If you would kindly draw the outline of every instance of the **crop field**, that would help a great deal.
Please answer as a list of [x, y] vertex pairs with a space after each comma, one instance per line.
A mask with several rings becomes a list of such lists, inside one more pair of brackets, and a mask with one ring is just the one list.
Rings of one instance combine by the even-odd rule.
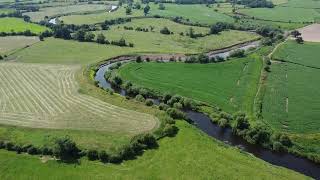
[[157, 126], [157, 120], [152, 116], [123, 109], [88, 96], [79, 94], [77, 90], [77, 84], [74, 77], [78, 67], [71, 66], [49, 65], [44, 66], [40, 65], [13, 63], [0, 63], [0, 70], [1, 82], [0, 123], [3, 124], [14, 125], [37, 128], [64, 129], [91, 130], [114, 132], [120, 131], [127, 134], [137, 133], [151, 130]]
[[288, 22], [300, 22], [298, 23], [307, 22], [314, 22], [315, 20], [316, 19], [320, 17], [320, 12], [315, 9], [296, 8], [288, 7], [277, 7], [273, 8], [258, 8], [244, 9], [240, 9], [240, 12], [249, 16], [265, 20], [277, 21]]
[[26, 15], [30, 16], [31, 20], [31, 21], [38, 22], [42, 20], [44, 20], [45, 16], [51, 17], [54, 16], [72, 13], [77, 13], [92, 12], [105, 10], [109, 7], [106, 5], [102, 5], [86, 4], [83, 4], [79, 5], [61, 6], [53, 7], [41, 8], [39, 11], [35, 12], [28, 12], [23, 14]]
[[299, 29], [297, 30], [301, 33], [301, 37], [302, 37], [304, 41], [313, 42], [320, 42], [320, 24], [313, 24]]
[[[49, 38], [30, 47], [9, 56], [9, 59], [24, 62], [48, 63], [63, 64], [88, 64], [104, 60], [113, 57], [126, 54], [147, 53], [198, 53], [204, 50], [206, 51], [224, 47], [258, 38], [256, 34], [249, 33], [241, 31], [226, 31], [218, 35], [207, 36], [202, 38], [194, 39], [185, 36], [179, 37], [181, 35], [164, 35], [159, 33], [149, 32], [128, 31], [121, 28], [113, 28], [108, 31], [102, 31], [106, 36], [108, 40], [119, 40], [122, 36], [129, 42], [136, 44], [133, 48], [127, 47], [122, 47], [110, 45], [102, 45], [94, 43], [89, 43], [73, 41], [68, 41], [59, 39]], [[189, 26], [185, 26], [185, 30], [189, 28]], [[90, 47], [90, 51], [86, 50]]]
[[163, 93], [168, 92], [177, 94], [212, 104], [217, 105], [227, 112], [233, 112], [239, 110], [250, 110], [254, 95], [254, 91], [257, 85], [257, 78], [255, 75], [259, 74], [260, 70], [261, 62], [253, 57], [247, 57], [249, 58], [236, 59], [222, 63], [214, 64], [196, 64], [174, 63], [131, 63], [124, 66], [119, 70], [119, 74], [124, 80], [128, 80], [135, 84], [154, 89]]
[[47, 161], [41, 160], [37, 157], [24, 154], [18, 154], [2, 150], [0, 150], [0, 174], [3, 179], [24, 179], [28, 177], [32, 179], [47, 179], [49, 174], [51, 179], [58, 179], [62, 178], [67, 179], [148, 179], [150, 176], [153, 179], [172, 179], [205, 179], [208, 177], [215, 179], [237, 179], [240, 177], [246, 179], [257, 179], [302, 180], [308, 178], [293, 171], [271, 165], [248, 154], [241, 152], [237, 149], [225, 146], [200, 132], [191, 125], [182, 121], [178, 121], [179, 132], [175, 138], [166, 138], [159, 140], [159, 149], [150, 150], [146, 151], [142, 156], [134, 160], [127, 161], [119, 165], [113, 164], [105, 164], [95, 161], [88, 161], [84, 158], [78, 165], [61, 163], [51, 160]]
[[29, 46], [35, 43], [39, 42], [39, 38], [37, 37], [16, 36], [15, 36], [9, 36], [5, 37], [0, 37], [0, 54], [10, 53], [14, 51], [15, 50], [23, 48], [27, 46]]
[[135, 17], [144, 16], [143, 11], [144, 10], [132, 10], [132, 13], [128, 15], [126, 14], [125, 9], [124, 7], [121, 7], [115, 11], [111, 12], [104, 12], [91, 14], [79, 15], [73, 15], [63, 16], [58, 19], [61, 20], [66, 24], [74, 24], [78, 25], [85, 24], [94, 24], [103, 22], [106, 20], [114, 19], [119, 18], [131, 17]]
[[14, 18], [0, 18], [0, 32], [13, 32], [11, 31], [18, 32], [22, 32], [26, 30], [29, 30], [34, 33], [40, 33], [48, 29], [46, 27], [35, 24], [29, 23], [22, 20], [24, 19]]

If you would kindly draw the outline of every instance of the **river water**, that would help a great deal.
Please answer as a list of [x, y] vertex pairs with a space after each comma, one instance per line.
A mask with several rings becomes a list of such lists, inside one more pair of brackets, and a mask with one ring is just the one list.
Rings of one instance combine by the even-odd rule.
[[[240, 137], [233, 134], [231, 128], [222, 128], [212, 122], [209, 117], [202, 113], [197, 112], [193, 111], [185, 111], [187, 117], [192, 121], [195, 126], [210, 136], [232, 146], [234, 146], [252, 154], [256, 157], [261, 159], [274, 165], [285, 167], [296, 171], [306, 175], [320, 180], [320, 165], [317, 164], [305, 158], [295, 156], [291, 154], [285, 153], [275, 152], [257, 145], [250, 144]], [[110, 66], [118, 62], [113, 62], [115, 63], [106, 64], [100, 67], [95, 76], [95, 80], [99, 82], [99, 86], [105, 89], [107, 88], [112, 89], [116, 92], [124, 96], [126, 95], [125, 90], [121, 89], [114, 89], [110, 84], [104, 77], [104, 74], [108, 71]], [[226, 54], [226, 52], [220, 52], [214, 55], [217, 56], [224, 57], [220, 53]], [[161, 101], [154, 99], [154, 104], [159, 104]], [[129, 62], [129, 60], [121, 61], [122, 63]], [[241, 47], [242, 49], [245, 47]]]

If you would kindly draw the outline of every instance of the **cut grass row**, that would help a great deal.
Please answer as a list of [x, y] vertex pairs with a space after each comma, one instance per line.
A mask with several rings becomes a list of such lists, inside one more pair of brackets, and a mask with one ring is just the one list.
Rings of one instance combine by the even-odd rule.
[[99, 162], [88, 161], [83, 158], [78, 165], [59, 163], [55, 161], [41, 162], [38, 157], [22, 154], [18, 155], [14, 153], [0, 150], [0, 174], [3, 179], [23, 179], [26, 177], [33, 179], [58, 179], [62, 178], [69, 179], [161, 179], [205, 179], [209, 177], [216, 179], [237, 179], [240, 177], [244, 179], [308, 179], [308, 178], [290, 170], [273, 166], [250, 155], [240, 152], [238, 149], [227, 147], [205, 135], [187, 123], [179, 120], [177, 124], [180, 130], [176, 137], [172, 138], [165, 138], [160, 140], [158, 149], [146, 151], [143, 155], [135, 160], [127, 161], [119, 165], [109, 164], [105, 165]]
[[[40, 136], [41, 133], [54, 136], [70, 133], [76, 140], [80, 138], [80, 144], [84, 145], [85, 138], [84, 133], [97, 131], [98, 140], [102, 140], [104, 136], [109, 136], [107, 142], [102, 142], [103, 145], [112, 145], [112, 142], [122, 142], [137, 134], [150, 131], [158, 127], [159, 121], [153, 116], [121, 108], [93, 97], [77, 93], [79, 87], [76, 82], [75, 75], [76, 71], [79, 70], [78, 66], [44, 65], [13, 63], [0, 63], [0, 76], [2, 80], [0, 82], [0, 123], [8, 125], [23, 126], [27, 128], [21, 130], [4, 126], [2, 127], [0, 135], [1, 139], [7, 139], [13, 141], [17, 140], [18, 142], [23, 144], [34, 139], [39, 144], [38, 140], [45, 143], [45, 136]], [[33, 131], [29, 128], [41, 128]], [[98, 145], [94, 140], [91, 144]], [[42, 129], [56, 129], [51, 131]], [[31, 135], [26, 135], [28, 131]]]
[[119, 75], [124, 79], [141, 86], [151, 88], [160, 92], [163, 93], [167, 92], [180, 95], [221, 107], [224, 110], [228, 112], [233, 112], [242, 110], [252, 114], [252, 105], [257, 86], [261, 65], [261, 61], [257, 56], [253, 55], [246, 58], [236, 59], [222, 63], [214, 64], [196, 64], [174, 63], [131, 63], [120, 68]]
[[4, 37], [0, 37], [0, 55], [6, 54], [10, 54], [19, 49], [24, 48], [33, 44], [39, 42], [39, 38], [37, 37], [16, 36], [15, 36], [8, 36]]
[[27, 30], [29, 30], [33, 33], [39, 34], [40, 33], [46, 31], [44, 30], [48, 30], [48, 28], [41, 26], [40, 25], [26, 22], [22, 19], [18, 18], [0, 18], [0, 32], [4, 32], [8, 33], [15, 32], [23, 32]]

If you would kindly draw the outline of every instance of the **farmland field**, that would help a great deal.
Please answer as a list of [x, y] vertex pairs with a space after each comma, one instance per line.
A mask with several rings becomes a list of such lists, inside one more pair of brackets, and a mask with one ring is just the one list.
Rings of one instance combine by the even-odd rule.
[[[214, 64], [196, 64], [174, 63], [131, 63], [122, 67], [119, 71], [119, 75], [125, 80], [128, 80], [135, 84], [154, 89], [163, 93], [167, 92], [174, 93], [212, 104], [217, 105], [227, 112], [234, 112], [238, 110], [246, 110], [251, 111], [254, 94], [254, 90], [256, 89], [258, 79], [255, 75], [259, 74], [260, 70], [261, 62], [253, 56], [241, 59], [236, 59], [222, 63]], [[243, 91], [249, 87], [253, 91]]]
[[24, 179], [29, 176], [32, 179], [48, 179], [48, 175], [50, 175], [49, 179], [57, 179], [61, 178], [76, 179], [147, 179], [151, 177], [154, 179], [165, 179], [169, 177], [173, 179], [205, 179], [209, 177], [216, 179], [237, 179], [240, 177], [246, 179], [284, 179], [299, 180], [308, 178], [290, 170], [273, 166], [258, 159], [248, 154], [241, 152], [237, 149], [224, 146], [220, 143], [203, 134], [186, 122], [178, 121], [177, 124], [180, 130], [177, 136], [173, 138], [166, 138], [159, 140], [159, 149], [150, 150], [146, 151], [142, 156], [134, 160], [127, 161], [119, 165], [88, 161], [83, 158], [78, 165], [60, 163], [50, 160], [44, 163], [37, 157], [31, 156], [24, 154], [18, 155], [15, 153], [0, 150], [0, 173], [3, 179]]
[[[69, 64], [88, 64], [104, 60], [116, 56], [128, 54], [145, 53], [198, 53], [202, 51], [207, 51], [232, 45], [236, 43], [245, 42], [259, 37], [255, 34], [239, 31], [226, 31], [218, 35], [212, 35], [196, 39], [192, 39], [184, 36], [180, 37], [177, 34], [173, 35], [164, 35], [159, 33], [149, 32], [143, 32], [129, 31], [115, 27], [108, 31], [101, 31], [106, 34], [107, 40], [118, 40], [122, 37], [126, 38], [127, 42], [131, 42], [135, 44], [134, 48], [126, 47], [122, 47], [110, 45], [99, 45], [101, 44], [61, 40], [61, 39], [48, 38], [41, 42], [36, 44], [29, 48], [25, 49], [10, 56], [9, 59], [13, 59], [17, 61], [26, 62], [48, 63]], [[187, 30], [189, 26], [180, 25], [182, 28]], [[86, 50], [90, 47], [90, 51]], [[100, 34], [100, 31], [95, 32]]]
[[93, 5], [87, 4], [81, 4], [83, 5], [78, 5], [62, 6], [42, 8], [39, 11], [35, 12], [28, 12], [23, 14], [31, 17], [31, 21], [38, 22], [42, 20], [44, 20], [45, 16], [51, 17], [54, 16], [66, 14], [71, 13], [91, 12], [106, 10], [108, 6], [104, 5], [97, 5], [91, 4]]
[[80, 68], [72, 66], [47, 65], [45, 66], [28, 64], [12, 63], [0, 63], [1, 88], [0, 119], [1, 124], [15, 125], [38, 128], [64, 129], [89, 130], [93, 130], [112, 132], [120, 131], [128, 134], [148, 131], [156, 127], [157, 121], [154, 117], [144, 114], [131, 111], [106, 103], [85, 95], [81, 95], [77, 92], [78, 86], [75, 80], [75, 72]]
[[6, 14], [14, 12], [14, 9], [0, 9], [0, 14]]
[[47, 28], [39, 25], [30, 23], [23, 21], [23, 19], [13, 18], [0, 18], [0, 32], [8, 32], [8, 33], [12, 31], [17, 32], [22, 32], [28, 30], [29, 30], [34, 33], [40, 33], [46, 30], [47, 30]]
[[298, 0], [288, 0], [288, 3], [282, 4], [280, 5], [283, 6], [298, 8], [303, 8], [312, 9], [316, 9], [320, 8], [320, 2], [317, 0], [302, 0], [304, 1]]
[[316, 19], [320, 17], [320, 12], [314, 9], [295, 8], [287, 7], [276, 7], [274, 8], [258, 8], [244, 9], [240, 9], [240, 12], [249, 16], [265, 20], [277, 21], [288, 22], [300, 22], [298, 23], [307, 22], [314, 22], [315, 20]]
[[37, 42], [39, 42], [39, 38], [37, 37], [16, 36], [15, 36], [9, 36], [5, 37], [0, 37], [0, 54], [10, 53], [15, 50], [18, 49], [23, 48], [29, 45], [31, 45]]

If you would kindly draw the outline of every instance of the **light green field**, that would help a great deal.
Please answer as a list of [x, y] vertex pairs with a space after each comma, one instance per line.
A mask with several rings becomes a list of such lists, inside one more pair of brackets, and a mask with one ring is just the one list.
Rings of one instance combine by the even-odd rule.
[[209, 8], [204, 5], [185, 5], [169, 4], [165, 4], [166, 9], [164, 10], [160, 10], [158, 9], [158, 5], [151, 4], [151, 8], [150, 13], [152, 15], [159, 15], [167, 17], [180, 17], [180, 16], [186, 19], [188, 19], [192, 22], [196, 23], [197, 22], [202, 24], [206, 24], [210, 25], [220, 21], [227, 22], [234, 22], [233, 18], [224, 14], [217, 12], [214, 11], [214, 8]]
[[14, 12], [14, 9], [4, 9], [0, 8], [0, 14], [6, 14]]
[[273, 56], [274, 59], [278, 59], [287, 61], [313, 67], [320, 68], [320, 63], [319, 59], [320, 53], [320, 43], [305, 42], [302, 46], [298, 44], [294, 41], [287, 41], [286, 43], [278, 48], [276, 52]]
[[206, 179], [209, 177], [215, 179], [246, 179], [284, 179], [299, 180], [308, 178], [292, 171], [286, 169], [273, 166], [250, 155], [243, 153], [236, 149], [226, 147], [195, 129], [195, 128], [183, 121], [176, 122], [180, 130], [177, 136], [173, 138], [165, 138], [160, 140], [158, 149], [146, 151], [142, 156], [135, 160], [131, 160], [118, 165], [109, 164], [105, 165], [98, 162], [91, 162], [83, 159], [79, 164], [65, 164], [54, 161], [49, 161], [44, 163], [37, 157], [23, 154], [19, 155], [15, 153], [0, 150], [0, 174], [3, 179], [25, 179], [25, 177], [33, 179], [129, 179]]
[[35, 12], [28, 12], [23, 14], [31, 17], [31, 21], [38, 22], [42, 20], [44, 20], [45, 16], [51, 17], [54, 16], [72, 13], [77, 13], [92, 12], [105, 10], [109, 7], [106, 5], [102, 5], [87, 4], [83, 4], [79, 5], [61, 6], [53, 7], [41, 8], [39, 11]]
[[[169, 4], [165, 4], [166, 10], [159, 10], [157, 5], [150, 3], [151, 10], [150, 11], [150, 16], [154, 15], [158, 15], [168, 17], [173, 17], [180, 16], [184, 18], [189, 20], [194, 23], [198, 22], [202, 24], [207, 24], [211, 25], [219, 21], [229, 22], [233, 22], [233, 18], [224, 14], [220, 13], [219, 10], [222, 12], [230, 12], [230, 7], [226, 5], [218, 8], [218, 12], [214, 12], [214, 8], [209, 8], [203, 5], [183, 5]], [[76, 15], [64, 16], [60, 18], [64, 23], [69, 24], [93, 24], [103, 22], [107, 19], [113, 19], [123, 17], [138, 17], [144, 16], [143, 10], [137, 10], [133, 9], [131, 15], [126, 15], [124, 6], [115, 11], [110, 13], [101, 13], [85, 15]]]
[[237, 23], [244, 24], [248, 24], [254, 26], [270, 26], [275, 28], [279, 28], [283, 30], [292, 30], [304, 27], [307, 24], [300, 23], [296, 23], [290, 22], [292, 23], [284, 22], [277, 22], [265, 20], [255, 20], [247, 18], [243, 18]]
[[114, 19], [119, 18], [131, 17], [135, 17], [144, 16], [143, 14], [143, 10], [132, 10], [132, 13], [129, 15], [128, 16], [125, 12], [125, 8], [124, 7], [120, 7], [119, 9], [113, 12], [105, 12], [92, 14], [80, 15], [73, 15], [63, 16], [58, 19], [61, 20], [66, 24], [78, 24], [76, 25], [83, 24], [92, 24], [104, 22], [106, 20]]
[[23, 19], [15, 18], [0, 18], [0, 32], [13, 32], [11, 31], [18, 32], [22, 32], [26, 30], [29, 30], [34, 33], [40, 33], [46, 30], [47, 30], [47, 28], [39, 25], [30, 23], [23, 21]]
[[[136, 44], [133, 48], [108, 45], [100, 45], [96, 43], [82, 43], [75, 41], [68, 41], [59, 39], [49, 38], [44, 41], [38, 43], [29, 48], [25, 49], [10, 56], [9, 59], [13, 59], [17, 61], [26, 62], [46, 63], [67, 64], [88, 64], [104, 60], [113, 57], [126, 54], [147, 53], [198, 53], [224, 47], [254, 39], [258, 37], [257, 35], [250, 33], [238, 31], [226, 31], [218, 35], [214, 35], [196, 39], [192, 39], [188, 37], [177, 35], [164, 35], [159, 33], [147, 32], [149, 33], [123, 30], [123, 28], [114, 27], [108, 31], [102, 31], [106, 36], [108, 40], [118, 40], [123, 37], [129, 42]], [[189, 26], [183, 26], [188, 30]]]
[[0, 75], [1, 79], [0, 86], [1, 93], [0, 100], [0, 123], [3, 124], [29, 127], [36, 128], [61, 129], [90, 130], [102, 131], [112, 133], [122, 133], [125, 135], [135, 134], [151, 130], [157, 126], [157, 120], [152, 116], [120, 108], [92, 97], [77, 93], [79, 88], [75, 78], [75, 72], [80, 68], [77, 66], [42, 65], [15, 63], [0, 63]]
[[314, 20], [320, 17], [320, 13], [317, 10], [313, 9], [296, 8], [286, 7], [276, 7], [274, 8], [261, 8], [241, 9], [239, 10], [240, 12], [249, 16], [265, 20], [279, 21], [286, 22], [314, 22]]
[[281, 6], [285, 6], [298, 8], [302, 8], [315, 9], [320, 8], [320, 1], [316, 0], [288, 0], [288, 3], [282, 4], [281, 5]]
[[227, 112], [234, 112], [238, 110], [246, 110], [247, 112], [251, 112], [252, 105], [261, 66], [261, 61], [256, 57], [251, 56], [251, 57], [240, 59], [236, 59], [222, 63], [212, 64], [196, 64], [174, 63], [131, 63], [122, 67], [119, 71], [119, 75], [125, 80], [128, 80], [135, 84], [154, 89], [163, 93], [167, 92], [174, 93], [212, 104], [217, 105]]
[[23, 48], [29, 45], [31, 45], [37, 42], [39, 42], [39, 38], [37, 37], [16, 36], [15, 36], [8, 36], [4, 37], [0, 37], [0, 54], [10, 53], [14, 51], [15, 50]]
[[279, 5], [288, 3], [288, 0], [271, 0], [274, 5]]

